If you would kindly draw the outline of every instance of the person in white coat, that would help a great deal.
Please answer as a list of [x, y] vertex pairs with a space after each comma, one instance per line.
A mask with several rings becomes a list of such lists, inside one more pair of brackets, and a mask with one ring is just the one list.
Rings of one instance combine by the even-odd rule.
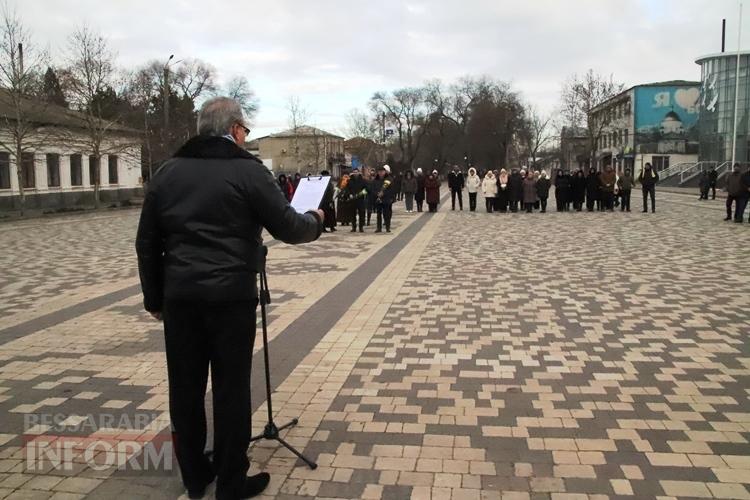
[[482, 188], [483, 194], [485, 198], [486, 210], [488, 213], [492, 213], [495, 202], [495, 198], [497, 193], [497, 182], [493, 172], [490, 169], [486, 174], [482, 183]]
[[477, 175], [475, 167], [471, 167], [468, 172], [468, 175], [465, 182], [467, 190], [469, 195], [469, 199], [470, 211], [474, 212], [476, 209], [477, 192], [480, 190], [482, 182], [481, 178]]

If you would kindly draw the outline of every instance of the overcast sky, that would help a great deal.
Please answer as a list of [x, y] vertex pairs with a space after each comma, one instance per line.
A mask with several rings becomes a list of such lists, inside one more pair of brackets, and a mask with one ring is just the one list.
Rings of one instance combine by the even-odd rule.
[[[287, 128], [287, 100], [295, 95], [311, 114], [313, 125], [341, 134], [345, 128], [344, 115], [353, 108], [366, 108], [369, 97], [376, 91], [420, 84], [435, 77], [449, 82], [463, 75], [487, 75], [511, 82], [526, 100], [551, 113], [558, 105], [561, 82], [570, 74], [592, 68], [629, 85], [671, 79], [700, 79], [699, 67], [693, 62], [697, 56], [720, 51], [721, 19], [727, 18], [727, 49], [737, 50], [738, 2], [734, 0], [489, 0], [434, 1], [282, 0], [255, 1], [133, 0], [8, 0], [42, 44], [49, 44], [53, 58], [60, 59], [69, 32], [84, 21], [107, 37], [118, 56], [118, 65], [131, 69], [149, 60], [199, 58], [216, 66], [220, 81], [239, 74], [247, 77], [261, 102], [252, 137]], [[750, 16], [746, 15], [743, 30], [743, 48], [750, 48]]]

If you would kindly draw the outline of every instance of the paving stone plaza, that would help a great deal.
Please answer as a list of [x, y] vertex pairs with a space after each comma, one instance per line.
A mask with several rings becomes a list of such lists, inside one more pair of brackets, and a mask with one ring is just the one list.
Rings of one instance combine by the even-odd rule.
[[[656, 214], [641, 214], [635, 198], [633, 213], [498, 214], [451, 212], [448, 203], [436, 214], [408, 214], [397, 204], [392, 234], [338, 232], [297, 248], [271, 241], [268, 268], [272, 297], [270, 325], [274, 409], [280, 422], [299, 416], [299, 424], [285, 433], [287, 439], [320, 465], [312, 471], [277, 444], [264, 441], [250, 448], [251, 472], [268, 471], [273, 478], [264, 498], [461, 499], [750, 498], [750, 264], [750, 224], [724, 223], [723, 200], [697, 202], [696, 197], [658, 192]], [[161, 326], [142, 310], [134, 248], [138, 209], [0, 223], [0, 496], [7, 499], [178, 498], [183, 492], [177, 471], [143, 471], [107, 466], [104, 448], [87, 453], [78, 445], [68, 466], [28, 458], [36, 444], [101, 438], [116, 441], [163, 442], [169, 435], [167, 375]], [[253, 427], [259, 432], [267, 420], [259, 330], [253, 367]], [[115, 424], [147, 416], [143, 426], [126, 430]], [[59, 415], [63, 423], [45, 421], [45, 415]], [[89, 419], [98, 425], [74, 427]], [[126, 459], [136, 454], [117, 449]]]

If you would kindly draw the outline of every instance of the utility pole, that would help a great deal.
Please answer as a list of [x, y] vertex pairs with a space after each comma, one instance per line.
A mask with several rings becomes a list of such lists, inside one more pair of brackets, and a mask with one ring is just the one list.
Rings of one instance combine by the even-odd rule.
[[18, 46], [19, 58], [19, 73], [21, 77], [22, 80], [23, 78], [24, 69], [23, 50], [23, 44], [19, 42]]
[[164, 82], [163, 87], [163, 97], [164, 119], [164, 123], [165, 135], [169, 128], [169, 62], [173, 59], [174, 55], [170, 55], [168, 60], [165, 64], [163, 70], [163, 78]]
[[739, 83], [741, 44], [742, 16], [742, 1], [739, 4], [739, 16], [738, 39], [736, 61], [735, 83], [734, 116], [734, 120], [732, 138], [732, 160], [729, 169], [730, 173], [736, 161], [736, 151], [737, 147], [736, 143], [737, 131], [738, 107], [739, 93]]

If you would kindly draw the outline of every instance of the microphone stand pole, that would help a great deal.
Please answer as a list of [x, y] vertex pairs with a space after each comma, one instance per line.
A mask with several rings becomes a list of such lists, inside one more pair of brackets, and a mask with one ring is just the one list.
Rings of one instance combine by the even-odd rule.
[[268, 346], [267, 327], [267, 305], [271, 303], [265, 264], [265, 257], [267, 254], [267, 247], [262, 246], [262, 260], [259, 273], [260, 282], [259, 293], [259, 300], [261, 309], [262, 331], [264, 359], [265, 376], [267, 399], [266, 399], [268, 415], [268, 421], [265, 426], [263, 433], [251, 438], [251, 442], [257, 441], [262, 439], [275, 440], [303, 461], [313, 470], [317, 468], [317, 464], [308, 459], [301, 453], [279, 436], [281, 431], [299, 423], [297, 417], [285, 424], [279, 427], [275, 423], [273, 419], [272, 400], [272, 394], [270, 378], [269, 350]]

